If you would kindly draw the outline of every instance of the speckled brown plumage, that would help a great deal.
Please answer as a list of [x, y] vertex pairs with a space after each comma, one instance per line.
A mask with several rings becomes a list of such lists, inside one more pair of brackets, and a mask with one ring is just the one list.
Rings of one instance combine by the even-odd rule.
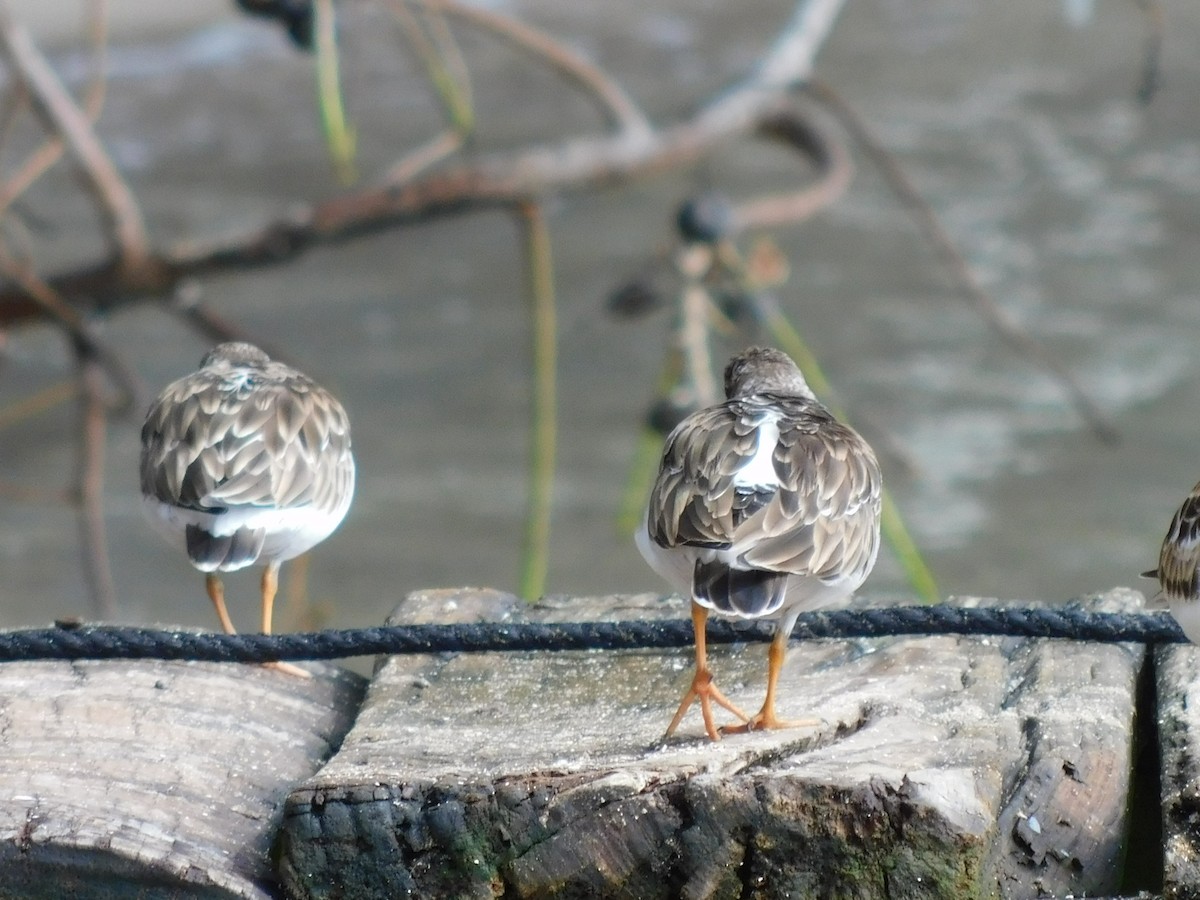
[[1197, 571], [1200, 566], [1200, 484], [1196, 484], [1174, 515], [1161, 547], [1157, 569], [1142, 574], [1159, 579], [1161, 590], [1158, 599], [1166, 604], [1190, 640], [1195, 643], [1200, 642], [1200, 594]]
[[[791, 359], [776, 349], [754, 348], [733, 358], [726, 370], [726, 402], [691, 414], [669, 434], [637, 543], [650, 564], [699, 606], [700, 629], [706, 611], [749, 618], [778, 615], [784, 644], [799, 612], [844, 600], [864, 581], [874, 564], [878, 552], [882, 488], [880, 469], [871, 448], [853, 429], [839, 422], [817, 401]], [[782, 659], [782, 648], [774, 648], [768, 688], [770, 698]], [[775, 722], [772, 702], [755, 719], [764, 728]], [[706, 729], [717, 736], [705, 708]]]
[[[692, 548], [724, 551], [732, 568], [827, 579], [863, 577], [874, 562], [879, 542], [880, 471], [868, 446], [854, 431], [836, 421], [816, 400], [763, 392], [696, 413], [668, 438], [659, 475], [649, 501], [648, 526], [651, 539], [663, 549]], [[777, 485], [735, 485], [735, 476], [757, 453], [759, 427], [772, 415], [778, 432], [772, 458]], [[764, 605], [737, 611], [746, 616], [770, 615], [779, 609], [784, 598], [780, 593]], [[714, 606], [724, 612], [736, 612], [724, 604], [737, 598], [713, 598]]]
[[335, 509], [352, 486], [354, 474], [348, 420], [340, 402], [301, 373], [260, 353], [231, 355], [226, 344], [206, 356], [199, 371], [168, 386], [151, 406], [142, 430], [141, 487], [144, 494], [184, 508], [209, 511], [243, 505], [283, 508], [311, 505], [320, 509]]
[[[340, 523], [350, 504], [355, 477], [348, 419], [342, 406], [331, 394], [303, 374], [246, 343], [224, 343], [207, 353], [197, 371], [170, 384], [151, 405], [141, 432], [140, 482], [145, 506], [153, 523], [173, 542], [181, 541], [193, 565], [205, 572], [232, 571], [261, 561], [268, 566], [264, 579], [264, 630], [268, 630], [274, 576], [280, 563], [302, 553], [325, 538]], [[210, 596], [221, 587], [209, 580]], [[213, 597], [221, 615], [224, 603]]]

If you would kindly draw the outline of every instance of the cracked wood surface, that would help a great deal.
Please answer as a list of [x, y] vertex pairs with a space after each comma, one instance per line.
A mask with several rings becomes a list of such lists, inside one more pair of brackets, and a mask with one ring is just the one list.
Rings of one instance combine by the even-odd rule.
[[280, 894], [270, 857], [287, 793], [329, 757], [349, 728], [366, 686], [363, 678], [328, 664], [305, 664], [315, 677], [304, 679], [255, 666], [155, 661], [9, 663], [0, 667], [0, 898], [98, 900], [102, 898], [278, 898]]
[[[1008, 898], [1113, 892], [1118, 888], [1129, 779], [1136, 678], [1144, 655], [1140, 646], [986, 638], [933, 637], [794, 643], [781, 680], [780, 715], [820, 717], [817, 727], [706, 740], [697, 710], [690, 711], [675, 738], [663, 743], [661, 735], [691, 677], [691, 651], [474, 654], [387, 658], [378, 670], [359, 718], [339, 754], [288, 798], [284, 822], [280, 878], [296, 897], [701, 897]], [[618, 619], [686, 615], [685, 603], [644, 596], [543, 601], [532, 608], [496, 591], [466, 590], [417, 592], [398, 607], [393, 622]], [[766, 644], [709, 648], [716, 681], [735, 703], [756, 710], [765, 685]], [[1091, 609], [1132, 611], [1143, 606], [1140, 593], [1118, 589], [1084, 602]]]
[[1155, 666], [1160, 757], [1163, 839], [1163, 889], [1166, 898], [1200, 898], [1200, 650], [1191, 645], [1158, 647], [1155, 651]]

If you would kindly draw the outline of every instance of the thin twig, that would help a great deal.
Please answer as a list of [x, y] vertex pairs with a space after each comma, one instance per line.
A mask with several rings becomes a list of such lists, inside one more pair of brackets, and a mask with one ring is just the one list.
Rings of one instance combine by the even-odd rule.
[[439, 134], [423, 145], [415, 149], [397, 162], [386, 172], [383, 179], [386, 184], [404, 184], [411, 181], [424, 171], [461, 149], [464, 144], [464, 137], [456, 130], [448, 129]]
[[[617, 527], [622, 534], [627, 534], [635, 529], [640, 523], [662, 454], [663, 432], [649, 421], [640, 430], [634, 458], [631, 462], [617, 517]], [[671, 393], [678, 383], [682, 373], [682, 355], [673, 346], [668, 352], [657, 382], [654, 403], [668, 402]]]
[[[93, 125], [98, 119], [102, 111], [106, 92], [107, 52], [107, 3], [103, 0], [97, 0], [89, 6], [91, 13], [90, 39], [93, 49], [93, 73], [85, 93], [84, 113]], [[61, 135], [54, 134], [33, 151], [13, 175], [0, 186], [0, 217], [6, 212], [14, 201], [61, 158], [66, 145]], [[28, 94], [22, 81], [20, 93], [27, 98]]]
[[411, 181], [421, 173], [462, 148], [473, 130], [475, 120], [469, 71], [459, 49], [440, 14], [429, 13], [439, 26], [432, 35], [422, 28], [405, 0], [391, 0], [390, 4], [424, 66], [429, 80], [440, 99], [450, 124], [448, 128], [402, 158], [388, 170], [383, 180], [386, 184], [402, 184]]
[[410, 43], [425, 68], [428, 77], [442, 103], [453, 131], [464, 138], [473, 131], [475, 118], [470, 73], [462, 53], [439, 10], [420, 4], [430, 25], [423, 27], [411, 9], [408, 0], [393, 0], [390, 4]]
[[493, 11], [451, 0], [407, 0], [481, 27], [510, 42], [519, 49], [554, 67], [595, 97], [619, 132], [628, 136], [648, 136], [652, 129], [645, 115], [628, 94], [601, 69], [581, 57], [555, 38], [531, 26]]
[[75, 397], [78, 392], [78, 386], [75, 381], [65, 380], [49, 386], [7, 406], [0, 408], [0, 430], [13, 426], [62, 404]]
[[120, 355], [97, 336], [78, 312], [68, 305], [55, 289], [37, 275], [28, 264], [11, 257], [4, 243], [0, 239], [0, 271], [21, 288], [23, 296], [34, 302], [47, 316], [65, 329], [73, 340], [103, 364], [109, 375], [125, 395], [121, 407], [141, 407], [147, 395], [144, 383], [136, 371], [129, 366]]
[[102, 620], [116, 618], [116, 594], [109, 559], [103, 509], [103, 484], [107, 415], [104, 395], [105, 375], [102, 366], [85, 347], [76, 344], [76, 350], [81, 394], [78, 479], [76, 489], [85, 576], [92, 605], [92, 615]]
[[[203, 289], [194, 281], [188, 281], [180, 284], [174, 292], [173, 301], [170, 309], [181, 317], [207, 339], [214, 343], [233, 341], [245, 341], [263, 346], [257, 339], [253, 340], [241, 329], [203, 303]], [[270, 352], [271, 357], [276, 357], [276, 353]]]
[[149, 267], [153, 259], [141, 212], [135, 198], [98, 139], [87, 117], [77, 106], [22, 25], [11, 18], [6, 6], [0, 5], [0, 53], [8, 62], [15, 76], [28, 87], [36, 110], [50, 132], [61, 136], [84, 174], [111, 229], [122, 269], [135, 274]]
[[537, 203], [529, 202], [517, 207], [524, 232], [531, 310], [534, 387], [531, 420], [530, 484], [520, 588], [521, 597], [532, 601], [543, 595], [548, 571], [549, 545], [556, 452], [556, 384], [557, 350], [555, 295], [551, 242], [543, 211]]
[[[211, 243], [184, 240], [133, 277], [112, 259], [59, 274], [47, 281], [66, 297], [85, 296], [104, 306], [168, 292], [181, 277], [223, 270], [280, 264], [315, 246], [331, 244], [390, 227], [473, 210], [504, 207], [558, 191], [581, 191], [609, 186], [692, 162], [715, 144], [778, 112], [785, 101], [785, 88], [807, 78], [814, 56], [844, 0], [803, 0], [761, 68], [714, 99], [695, 116], [644, 138], [630, 139], [622, 132], [590, 138], [569, 138], [555, 144], [536, 146], [513, 153], [487, 156], [433, 172], [409, 184], [376, 185], [309, 206], [297, 205], [287, 217]], [[0, 286], [0, 325], [10, 324], [39, 312], [20, 292]], [[808, 36], [797, 33], [811, 26], [815, 30]]]
[[761, 136], [782, 141], [803, 154], [817, 169], [818, 181], [798, 191], [773, 194], [739, 203], [734, 207], [732, 233], [755, 229], [765, 229], [792, 224], [808, 219], [840, 198], [852, 181], [854, 172], [852, 159], [843, 142], [820, 126], [819, 122], [790, 111], [786, 111], [766, 117], [757, 128]]
[[[849, 416], [832, 399], [832, 388], [817, 359], [800, 333], [770, 298], [762, 298], [759, 305], [764, 325], [777, 343], [800, 367], [811, 388], [841, 421], [850, 422]], [[910, 586], [923, 602], [932, 604], [941, 600], [936, 580], [911, 536], [903, 519], [890, 493], [885, 489], [882, 496], [881, 531], [905, 573]]]
[[710, 269], [714, 258], [714, 250], [710, 245], [686, 244], [676, 255], [676, 265], [684, 280], [679, 295], [679, 306], [676, 324], [675, 342], [683, 362], [684, 380], [691, 390], [696, 407], [708, 407], [719, 401], [718, 386], [713, 374], [713, 364], [709, 340], [712, 317], [712, 300], [702, 280]]
[[424, 31], [435, 48], [442, 67], [455, 89], [456, 106], [456, 122], [465, 132], [473, 128], [474, 112], [473, 88], [469, 68], [465, 57], [448, 24], [442, 11], [428, 4], [424, 4], [425, 17], [428, 24]]
[[1164, 15], [1161, 3], [1157, 0], [1136, 0], [1137, 4], [1144, 11], [1147, 23], [1147, 32], [1143, 57], [1141, 77], [1136, 98], [1144, 105], [1148, 105], [1153, 99], [1159, 87], [1164, 27]]
[[1057, 379], [1072, 399], [1075, 406], [1098, 439], [1106, 443], [1114, 443], [1118, 436], [1115, 428], [1070, 372], [1045, 345], [1019, 327], [1002, 307], [982, 288], [968, 264], [937, 217], [903, 170], [866, 125], [829, 85], [814, 80], [809, 86], [810, 92], [835, 114], [876, 165], [895, 194], [914, 218], [961, 291], [987, 323], [1018, 352], [1035, 362]]

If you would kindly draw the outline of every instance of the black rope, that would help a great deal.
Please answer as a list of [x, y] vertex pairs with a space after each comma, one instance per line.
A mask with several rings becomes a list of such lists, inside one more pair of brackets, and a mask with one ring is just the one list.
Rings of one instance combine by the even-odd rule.
[[[689, 620], [641, 620], [612, 622], [424, 624], [271, 635], [192, 633], [114, 626], [73, 626], [0, 632], [0, 662], [28, 660], [131, 659], [198, 660], [228, 662], [331, 659], [365, 655], [495, 651], [550, 651], [595, 649], [678, 648], [693, 644], [692, 626]], [[903, 635], [986, 635], [1152, 644], [1186, 642], [1186, 637], [1168, 614], [1094, 613], [1071, 606], [1048, 608], [984, 607], [969, 608], [937, 605], [809, 612], [801, 615], [792, 634], [793, 639], [885, 637]], [[738, 622], [710, 617], [707, 634], [710, 645], [770, 639], [774, 625], [768, 621]]]

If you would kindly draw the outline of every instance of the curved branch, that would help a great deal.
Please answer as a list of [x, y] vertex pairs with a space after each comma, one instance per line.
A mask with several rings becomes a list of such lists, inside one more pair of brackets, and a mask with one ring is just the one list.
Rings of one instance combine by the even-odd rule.
[[650, 123], [632, 98], [602, 70], [572, 51], [559, 41], [542, 31], [516, 20], [489, 10], [471, 6], [452, 0], [403, 0], [411, 3], [433, 9], [487, 30], [508, 41], [518, 48], [552, 65], [597, 98], [619, 131], [629, 134], [647, 135], [653, 130]]
[[854, 173], [853, 162], [844, 143], [824, 133], [817, 123], [791, 112], [782, 112], [763, 119], [758, 129], [760, 135], [784, 142], [811, 161], [817, 171], [819, 181], [798, 191], [783, 194], [775, 193], [735, 205], [733, 212], [733, 232], [770, 228], [802, 221], [836, 201], [848, 188]]
[[[0, 215], [4, 214], [17, 199], [28, 188], [60, 159], [65, 149], [65, 142], [62, 136], [56, 134], [31, 153], [13, 176], [0, 186]], [[91, 41], [93, 48], [93, 60], [94, 72], [84, 98], [84, 109], [88, 122], [95, 124], [103, 107], [106, 91], [107, 45], [108, 41], [105, 2], [99, 0], [92, 6]]]
[[[625, 133], [570, 139], [509, 154], [496, 154], [433, 172], [407, 184], [375, 185], [297, 209], [289, 217], [207, 244], [183, 242], [152, 258], [144, 268], [129, 273], [118, 258], [47, 278], [47, 283], [66, 298], [87, 297], [102, 307], [170, 291], [183, 276], [277, 264], [296, 257], [313, 246], [331, 244], [387, 228], [462, 212], [524, 203], [555, 192], [578, 192], [614, 185], [692, 162], [716, 144], [767, 122], [766, 129], [803, 153], [824, 145], [811, 139], [814, 130], [781, 125], [788, 90], [808, 78], [815, 56], [844, 0], [803, 0], [765, 60], [748, 78], [730, 88], [688, 120], [648, 133]], [[28, 303], [21, 286], [0, 289], [0, 325], [40, 311]], [[775, 212], [754, 205], [742, 210], [747, 227], [765, 223]], [[820, 172], [840, 157], [824, 150], [812, 160]], [[830, 184], [817, 188], [829, 195]]]
[[[64, 295], [52, 285], [38, 277], [29, 266], [11, 256], [0, 240], [0, 271], [14, 282], [19, 295], [11, 305], [0, 298], [0, 312], [7, 313], [12, 309], [35, 309], [39, 315], [59, 324], [77, 345], [101, 362], [113, 380], [125, 394], [123, 409], [141, 407], [147, 394], [139, 374], [124, 361], [120, 355], [96, 335], [85, 318], [64, 299]], [[0, 314], [0, 325], [5, 317]], [[117, 272], [125, 271], [117, 267]]]
[[1116, 428], [1069, 370], [1042, 342], [1022, 329], [982, 286], [950, 236], [910, 179], [866, 125], [829, 85], [814, 80], [809, 86], [810, 92], [834, 114], [876, 165], [894, 194], [907, 209], [964, 296], [993, 330], [1013, 348], [1041, 367], [1058, 381], [1097, 438], [1106, 443], [1114, 443], [1118, 436]]
[[[137, 298], [168, 293], [182, 278], [229, 269], [253, 268], [285, 262], [316, 246], [336, 243], [387, 228], [466, 211], [507, 206], [554, 189], [580, 191], [592, 187], [619, 183], [695, 159], [710, 145], [728, 135], [703, 133], [696, 126], [684, 125], [663, 134], [647, 148], [616, 157], [620, 139], [599, 139], [579, 148], [574, 160], [543, 166], [542, 149], [434, 173], [403, 186], [365, 188], [293, 212], [291, 216], [247, 233], [239, 233], [208, 245], [185, 241], [166, 251], [136, 280], [129, 279], [116, 260], [47, 278], [48, 285], [65, 298], [87, 297], [100, 306], [114, 306]], [[796, 221], [833, 201], [845, 188], [853, 171], [846, 151], [794, 114], [774, 109], [763, 121], [762, 134], [780, 140], [807, 157], [818, 172], [817, 183], [791, 194], [751, 201], [736, 207], [734, 229], [740, 230]], [[42, 306], [28, 301], [27, 292], [18, 285], [0, 289], [0, 324], [10, 324], [42, 314]]]
[[826, 39], [844, 4], [844, 0], [802, 0], [766, 55], [747, 79], [722, 94], [700, 112], [696, 119], [704, 130], [735, 131], [749, 129], [778, 98], [810, 79], [817, 54]]
[[100, 202], [101, 209], [111, 228], [123, 266], [132, 274], [147, 269], [153, 259], [147, 234], [137, 201], [98, 139], [86, 114], [80, 110], [34, 43], [26, 29], [13, 20], [4, 6], [0, 6], [0, 53], [9, 63], [14, 77], [22, 81], [29, 90], [35, 109], [51, 134], [61, 136], [85, 175], [90, 186]]

